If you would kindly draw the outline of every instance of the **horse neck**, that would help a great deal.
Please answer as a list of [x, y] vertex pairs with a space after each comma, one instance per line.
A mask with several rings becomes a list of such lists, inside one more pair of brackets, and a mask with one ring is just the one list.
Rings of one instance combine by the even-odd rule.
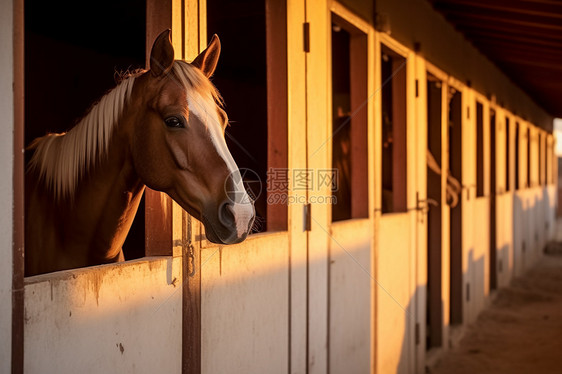
[[85, 237], [90, 237], [90, 255], [93, 263], [117, 261], [121, 256], [121, 249], [138, 208], [145, 187], [135, 172], [131, 158], [126, 131], [118, 126], [110, 141], [106, 157], [90, 171], [89, 175], [82, 180], [77, 189], [73, 208], [82, 215], [74, 223], [80, 222], [79, 232], [85, 231]]

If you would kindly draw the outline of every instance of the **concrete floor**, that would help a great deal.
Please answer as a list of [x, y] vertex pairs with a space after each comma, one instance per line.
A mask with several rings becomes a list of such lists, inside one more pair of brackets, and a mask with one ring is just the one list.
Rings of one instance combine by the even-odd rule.
[[[554, 254], [546, 254], [534, 268], [521, 277], [515, 279], [509, 287], [499, 290], [491, 306], [481, 314], [474, 324], [467, 327], [465, 335], [457, 347], [443, 354], [433, 367], [428, 368], [428, 373], [435, 374], [558, 374], [562, 373], [562, 242], [555, 246]], [[558, 229], [558, 235], [562, 235], [562, 231]]]

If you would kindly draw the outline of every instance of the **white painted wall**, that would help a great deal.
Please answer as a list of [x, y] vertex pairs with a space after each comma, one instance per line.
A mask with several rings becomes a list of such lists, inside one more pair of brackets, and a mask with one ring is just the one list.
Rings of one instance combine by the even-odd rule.
[[513, 195], [511, 191], [498, 196], [496, 208], [497, 216], [497, 251], [498, 269], [497, 274], [498, 286], [499, 288], [508, 286], [512, 278], [513, 270], [513, 239], [514, 235], [513, 222]]
[[371, 253], [372, 221], [368, 219], [359, 219], [333, 223], [331, 229], [329, 283], [329, 357], [330, 373], [369, 373], [370, 368], [371, 308], [371, 280], [373, 276], [371, 268]]
[[379, 247], [376, 265], [377, 294], [376, 303], [377, 326], [376, 327], [377, 373], [390, 373], [405, 374], [413, 372], [414, 364], [411, 360], [413, 353], [413, 338], [411, 327], [415, 319], [414, 297], [416, 292], [410, 288], [413, 278], [411, 271], [411, 266], [414, 261], [409, 243], [414, 232], [411, 225], [409, 213], [385, 214], [380, 220], [380, 233], [386, 233], [378, 236]]
[[181, 373], [182, 334], [181, 283], [181, 258], [163, 257], [141, 259], [114, 265], [107, 265], [66, 271], [26, 278], [25, 293], [24, 369], [27, 373]]
[[0, 254], [2, 260], [0, 264], [0, 373], [8, 373], [11, 369], [11, 353], [12, 277], [12, 225], [13, 187], [12, 181], [13, 175], [13, 93], [12, 89], [13, 77], [13, 6], [12, 1], [1, 1], [0, 6], [0, 133]]
[[[227, 373], [272, 373], [287, 373], [289, 362], [289, 250], [288, 233], [258, 234], [235, 246], [218, 247], [213, 245], [201, 251], [201, 349], [202, 355], [201, 361], [202, 374]], [[303, 262], [300, 266], [307, 267]]]

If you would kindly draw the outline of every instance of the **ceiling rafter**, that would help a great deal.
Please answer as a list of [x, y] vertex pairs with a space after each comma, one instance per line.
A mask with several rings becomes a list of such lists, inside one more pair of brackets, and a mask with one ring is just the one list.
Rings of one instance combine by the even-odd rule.
[[554, 0], [428, 0], [434, 7], [440, 13], [479, 50], [493, 62], [517, 84], [531, 96], [547, 111], [554, 116], [562, 117], [562, 1]]

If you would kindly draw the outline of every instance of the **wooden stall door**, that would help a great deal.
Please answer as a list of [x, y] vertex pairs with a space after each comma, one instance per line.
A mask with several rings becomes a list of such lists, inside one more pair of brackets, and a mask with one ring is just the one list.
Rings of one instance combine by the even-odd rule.
[[443, 208], [442, 187], [443, 172], [437, 174], [435, 167], [443, 170], [442, 143], [442, 103], [442, 82], [432, 75], [428, 73], [427, 88], [427, 119], [428, 123], [427, 150], [435, 162], [428, 162], [427, 173], [427, 198], [426, 209], [428, 209], [428, 216], [427, 263], [428, 267], [427, 272], [428, 276], [427, 289], [428, 294], [427, 301], [427, 318], [426, 349], [443, 346], [442, 335], [443, 322], [442, 271], [442, 218]]
[[331, 74], [331, 140], [326, 146], [331, 146], [331, 161], [336, 183], [332, 188], [331, 194], [334, 199], [327, 207], [331, 207], [331, 223], [329, 227], [328, 310], [328, 364], [330, 373], [369, 373], [371, 365], [370, 357], [371, 343], [371, 250], [373, 225], [369, 218], [374, 194], [369, 182], [369, 164], [372, 165], [373, 145], [371, 128], [372, 108], [369, 104], [368, 93], [374, 91], [370, 84], [373, 69], [369, 69], [373, 48], [369, 41], [372, 32], [368, 24], [361, 21], [353, 13], [333, 3], [331, 17]]
[[[328, 65], [330, 58], [327, 32], [330, 28], [328, 0], [306, 0], [305, 5], [304, 44], [305, 58], [306, 126], [305, 130], [299, 130], [306, 139], [306, 168], [313, 173], [322, 169], [331, 168], [328, 163], [330, 146], [328, 128], [328, 102], [329, 82]], [[306, 265], [307, 279], [307, 373], [312, 374], [328, 373], [328, 330], [328, 252], [330, 216], [329, 204], [322, 204], [315, 200], [329, 195], [330, 191], [326, 186], [318, 188], [309, 183], [306, 210], [309, 215], [307, 228], [307, 261]]]

